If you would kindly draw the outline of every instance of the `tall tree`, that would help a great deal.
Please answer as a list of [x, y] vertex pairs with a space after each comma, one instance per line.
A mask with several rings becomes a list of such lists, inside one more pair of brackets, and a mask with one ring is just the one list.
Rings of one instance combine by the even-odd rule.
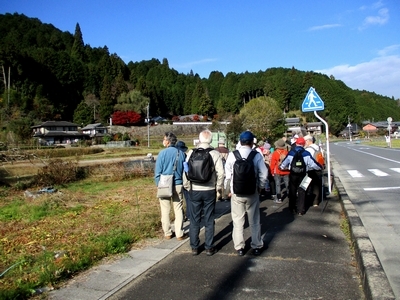
[[75, 110], [74, 113], [73, 122], [80, 125], [85, 126], [94, 122], [93, 117], [93, 113], [92, 115], [91, 109], [86, 103], [85, 101], [81, 101], [78, 106]]
[[79, 23], [77, 23], [75, 28], [74, 39], [74, 40], [71, 51], [71, 56], [79, 60], [84, 61], [85, 55], [85, 50], [84, 43], [83, 39], [82, 34]]
[[106, 76], [103, 81], [103, 87], [100, 94], [100, 105], [99, 112], [102, 122], [108, 122], [110, 118], [114, 111], [114, 105], [112, 97], [111, 88], [111, 81], [108, 76]]

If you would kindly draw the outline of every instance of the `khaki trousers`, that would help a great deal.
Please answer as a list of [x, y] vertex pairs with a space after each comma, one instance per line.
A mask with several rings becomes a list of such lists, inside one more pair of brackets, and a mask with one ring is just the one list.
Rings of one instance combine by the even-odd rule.
[[233, 224], [233, 228], [232, 237], [234, 245], [235, 250], [244, 249], [245, 247], [244, 231], [245, 215], [246, 211], [248, 217], [249, 225], [251, 232], [251, 248], [255, 249], [263, 247], [263, 242], [261, 238], [260, 212], [259, 207], [259, 197], [257, 193], [252, 195], [240, 196], [233, 194], [231, 200], [231, 213]]
[[171, 202], [174, 211], [175, 221], [174, 220], [175, 233], [176, 237], [180, 237], [184, 235], [183, 226], [183, 196], [182, 185], [177, 185], [173, 194], [171, 198], [159, 198], [160, 205], [161, 211], [161, 219], [162, 227], [165, 236], [171, 236], [172, 234], [170, 215], [171, 207]]

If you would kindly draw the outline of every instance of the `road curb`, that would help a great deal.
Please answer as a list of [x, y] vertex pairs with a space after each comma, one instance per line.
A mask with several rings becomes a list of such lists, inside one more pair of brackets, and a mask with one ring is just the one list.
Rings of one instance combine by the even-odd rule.
[[334, 184], [338, 191], [339, 199], [343, 210], [349, 223], [351, 237], [351, 241], [355, 251], [355, 256], [357, 263], [363, 289], [366, 299], [376, 300], [379, 299], [396, 299], [387, 277], [370, 239], [356, 210], [350, 198], [345, 190], [343, 185], [338, 177], [334, 176]]

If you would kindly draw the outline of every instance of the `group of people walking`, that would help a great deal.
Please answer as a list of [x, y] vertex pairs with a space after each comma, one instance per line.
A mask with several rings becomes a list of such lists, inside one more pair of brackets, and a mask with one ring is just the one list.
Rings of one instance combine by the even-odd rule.
[[[216, 149], [211, 146], [212, 134], [209, 130], [203, 130], [199, 135], [199, 142], [194, 149], [187, 151], [187, 147], [171, 132], [165, 133], [163, 140], [164, 149], [158, 155], [155, 168], [155, 181], [157, 186], [162, 175], [174, 175], [172, 197], [159, 198], [161, 213], [162, 228], [166, 239], [170, 239], [175, 235], [178, 240], [183, 240], [189, 237], [192, 255], [198, 255], [200, 251], [200, 242], [199, 233], [203, 222], [205, 229], [204, 249], [207, 255], [212, 257], [217, 251], [214, 244], [214, 215], [217, 198], [231, 200], [231, 214], [233, 226], [232, 237], [234, 247], [239, 256], [243, 256], [245, 250], [244, 227], [246, 214], [248, 219], [251, 235], [251, 246], [253, 255], [260, 255], [263, 247], [261, 235], [260, 212], [260, 195], [268, 189], [273, 193], [275, 203], [282, 203], [284, 198], [282, 186], [283, 182], [289, 197], [289, 208], [292, 213], [303, 215], [306, 209], [305, 203], [306, 191], [310, 191], [314, 196], [313, 204], [318, 206], [320, 195], [319, 190], [321, 171], [324, 167], [312, 157], [317, 151], [312, 136], [303, 137], [296, 135], [292, 145], [280, 139], [274, 143], [274, 150], [268, 142], [257, 143], [256, 137], [249, 131], [245, 131], [240, 134], [238, 144], [235, 151], [228, 151], [221, 141]], [[304, 164], [303, 172], [295, 173], [292, 161], [298, 157], [297, 153], [300, 153]], [[183, 226], [184, 216], [183, 203], [186, 199], [186, 216], [190, 220], [189, 235], [184, 233]], [[173, 208], [175, 218], [174, 223], [175, 233], [171, 232], [170, 209]], [[311, 178], [312, 184], [304, 189], [303, 182], [305, 178]]]

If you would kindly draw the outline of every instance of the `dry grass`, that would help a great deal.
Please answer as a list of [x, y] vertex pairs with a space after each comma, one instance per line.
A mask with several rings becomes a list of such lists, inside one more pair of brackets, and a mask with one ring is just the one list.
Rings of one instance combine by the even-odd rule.
[[60, 192], [35, 198], [25, 198], [23, 192], [4, 188], [0, 190], [1, 197], [0, 204], [0, 269], [2, 273], [11, 267], [0, 279], [0, 299], [24, 298], [30, 296], [31, 291], [44, 286], [55, 286], [75, 273], [86, 269], [103, 258], [114, 254], [126, 252], [137, 243], [149, 237], [161, 236], [159, 217], [159, 206], [155, 196], [155, 187], [152, 177], [143, 177], [124, 180], [120, 179], [121, 169], [114, 165], [113, 177], [106, 177], [106, 181], [92, 178], [63, 187]]

